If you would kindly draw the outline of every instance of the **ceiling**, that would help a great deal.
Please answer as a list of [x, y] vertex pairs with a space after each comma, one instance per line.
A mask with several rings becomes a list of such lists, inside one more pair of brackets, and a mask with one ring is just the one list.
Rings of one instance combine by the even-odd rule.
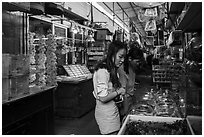
[[[173, 25], [175, 29], [179, 29], [184, 31], [185, 32], [193, 32], [198, 30], [202, 30], [202, 3], [200, 2], [97, 2], [97, 4], [110, 14], [110, 16], [119, 21], [120, 27], [122, 23], [126, 29], [127, 28], [131, 27], [130, 32], [136, 32], [146, 41], [147, 45], [152, 45], [152, 36], [149, 40], [148, 36], [150, 32], [154, 34], [157, 34], [151, 31], [147, 31], [146, 33], [145, 28], [146, 23], [149, 19], [150, 18], [156, 20], [157, 24], [157, 27], [161, 27], [158, 25], [160, 25], [166, 28], [161, 28], [165, 31], [170, 30]], [[151, 9], [155, 8], [156, 6], [159, 14], [159, 16], [155, 17], [144, 17], [144, 14], [146, 9]], [[3, 3], [3, 6], [13, 10], [18, 10], [19, 7], [12, 3], [8, 5], [7, 3]], [[67, 14], [74, 19], [76, 17], [82, 20], [82, 22], [84, 18], [76, 15], [68, 10], [66, 10], [66, 12], [65, 17]], [[183, 19], [178, 23], [177, 16], [181, 14], [181, 12], [185, 11], [185, 7], [187, 7], [186, 12], [184, 15]], [[24, 8], [23, 9], [24, 12], [28, 12], [28, 9]], [[161, 19], [165, 19], [162, 22]], [[190, 5], [189, 7], [185, 5]]]
[[153, 7], [158, 6], [162, 4], [164, 5], [164, 2], [150, 2], [152, 3], [146, 2], [99, 2], [97, 3], [105, 9], [105, 10], [109, 12], [113, 15], [115, 14], [115, 18], [122, 22], [127, 28], [129, 25], [129, 23], [132, 23], [137, 33], [139, 33], [139, 35], [145, 38], [147, 43], [147, 44], [151, 44], [147, 37], [146, 38], [147, 34], [145, 31], [145, 26], [146, 22], [140, 22], [140, 20], [138, 18], [138, 11], [140, 11], [140, 9], [152, 8]]
[[[148, 20], [142, 21], [141, 20], [141, 16], [143, 20], [144, 18], [144, 12], [141, 14], [139, 14], [139, 11], [146, 9], [155, 7], [161, 5], [165, 5], [165, 3], [163, 2], [97, 2], [97, 4], [101, 6], [103, 9], [109, 13], [110, 13], [110, 17], [112, 14], [113, 16], [120, 24], [124, 25], [125, 28], [129, 28], [131, 25], [132, 30], [129, 31], [132, 32], [136, 32], [145, 40], [148, 45], [152, 45], [152, 37], [150, 41], [147, 36], [148, 35], [145, 29], [146, 21]], [[69, 18], [74, 18], [77, 16], [77, 18], [81, 18], [79, 17], [73, 13], [68, 10], [67, 9], [65, 13], [65, 17], [67, 13], [69, 16]], [[10, 5], [14, 6], [10, 9], [14, 9], [12, 8], [16, 5], [10, 4]], [[49, 11], [54, 12], [55, 15], [56, 13], [56, 12], [52, 10]], [[140, 18], [138, 18], [138, 15], [140, 15]], [[51, 6], [57, 6], [55, 5], [57, 4], [53, 5]], [[35, 2], [34, 4], [36, 4]]]

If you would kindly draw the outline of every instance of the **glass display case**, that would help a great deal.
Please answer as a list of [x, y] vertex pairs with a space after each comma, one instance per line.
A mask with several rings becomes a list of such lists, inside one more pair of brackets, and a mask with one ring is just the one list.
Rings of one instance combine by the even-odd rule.
[[92, 75], [88, 68], [84, 65], [77, 64], [73, 65], [74, 64], [70, 65], [65, 65], [58, 67], [58, 77], [57, 75], [58, 86], [56, 90], [55, 98], [56, 106], [55, 104], [56, 112], [56, 116], [61, 117], [73, 117], [77, 118], [83, 115], [91, 110], [95, 107], [95, 99], [92, 94], [93, 90], [93, 86]]
[[202, 36], [201, 32], [195, 32], [193, 33], [186, 33], [185, 36], [186, 43], [185, 48], [185, 59], [187, 74], [187, 114], [189, 115], [198, 116], [202, 116]]
[[[55, 86], [47, 85], [42, 85], [47, 82], [45, 80], [45, 72], [48, 71], [54, 74], [52, 70], [46, 70], [45, 67], [53, 69], [54, 66], [46, 66], [51, 63], [45, 63], [45, 59], [51, 57], [50, 61], [53, 61], [53, 55], [51, 51], [55, 50], [51, 43], [45, 43], [45, 40], [42, 38], [37, 41], [39, 42], [34, 43], [34, 35], [28, 32], [29, 24], [29, 20], [28, 13], [21, 12], [21, 6], [20, 8], [16, 2], [15, 4], [19, 9], [12, 8], [14, 4], [8, 2], [6, 8], [3, 5], [2, 10], [2, 50], [2, 134], [8, 135], [9, 134], [53, 134], [54, 129], [53, 124], [54, 120], [53, 113], [53, 93]], [[53, 49], [46, 48], [48, 53], [45, 53], [45, 45], [50, 45], [48, 46]], [[39, 120], [41, 124], [39, 127]], [[52, 82], [52, 79], [48, 80]], [[33, 86], [34, 84], [39, 86]]]
[[24, 94], [28, 93], [29, 77], [29, 61], [28, 46], [27, 39], [28, 41], [27, 32], [27, 24], [28, 26], [27, 17], [28, 17], [26, 13], [19, 11], [8, 11], [3, 8], [5, 8], [3, 5], [2, 12], [2, 101], [4, 102], [9, 100], [23, 95]]
[[81, 81], [91, 79], [92, 77], [92, 75], [88, 68], [84, 65], [76, 64], [74, 65], [68, 65], [58, 66], [58, 72], [57, 81], [60, 82], [66, 82], [77, 83]]

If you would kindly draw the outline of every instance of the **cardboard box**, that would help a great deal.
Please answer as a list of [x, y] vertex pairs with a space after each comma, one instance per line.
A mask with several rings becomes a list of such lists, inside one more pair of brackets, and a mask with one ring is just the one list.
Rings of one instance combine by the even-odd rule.
[[[132, 115], [128, 115], [123, 123], [121, 128], [119, 132], [118, 131], [118, 135], [124, 135], [126, 130], [126, 126], [129, 121], [137, 121], [139, 120], [149, 122], [147, 121], [157, 122], [161, 122], [172, 123], [177, 120], [185, 120], [182, 118], [170, 117], [166, 117], [150, 116], [144, 116]], [[194, 135], [193, 129], [192, 131], [191, 128], [192, 130], [191, 126], [187, 120], [188, 132], [190, 132], [190, 134]]]

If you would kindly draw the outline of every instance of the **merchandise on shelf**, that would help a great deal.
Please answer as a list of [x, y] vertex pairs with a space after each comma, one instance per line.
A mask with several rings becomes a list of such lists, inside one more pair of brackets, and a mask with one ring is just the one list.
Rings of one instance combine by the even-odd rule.
[[77, 82], [88, 79], [92, 78], [92, 75], [88, 68], [84, 65], [76, 64], [74, 65], [63, 65], [61, 68], [61, 70], [60, 75], [57, 76], [57, 80], [60, 81], [73, 82]]
[[99, 46], [91, 47], [87, 48], [88, 62], [88, 67], [91, 72], [93, 72], [94, 67], [97, 63], [99, 61], [103, 59], [105, 54], [105, 46], [103, 42], [102, 41], [102, 46], [101, 44], [100, 46], [101, 42], [98, 42], [98, 45], [99, 43], [100, 47]]
[[28, 39], [29, 53], [30, 64], [29, 65], [30, 70], [29, 79], [29, 84], [33, 85], [31, 84], [35, 85], [34, 83], [36, 79], [36, 64], [35, 64], [36, 62], [35, 57], [36, 51], [34, 43], [34, 37], [35, 33], [33, 33], [29, 32], [28, 35]]
[[184, 117], [185, 113], [185, 107], [184, 109], [185, 103], [186, 103], [184, 99], [178, 95], [175, 91], [166, 89], [165, 90], [159, 89], [161, 90], [155, 90], [151, 89], [151, 91], [146, 93], [142, 96], [142, 100], [137, 103], [136, 105], [132, 105], [130, 109], [129, 114], [134, 115], [155, 116], [174, 117]]
[[171, 74], [172, 72], [169, 66], [167, 65], [153, 65], [152, 68], [152, 72], [153, 82], [156, 83], [171, 83]]
[[57, 61], [56, 63], [57, 58], [55, 53], [57, 45], [56, 40], [54, 36], [55, 35], [49, 34], [47, 35], [48, 39], [46, 42], [47, 46], [46, 55], [47, 58], [46, 63], [46, 85], [52, 86], [56, 86], [57, 84], [56, 80], [57, 72], [57, 66], [56, 68], [57, 63]]
[[37, 54], [35, 55], [36, 63], [36, 85], [38, 86], [42, 86], [42, 87], [46, 85], [46, 75], [45, 77], [46, 69], [45, 71], [46, 67], [45, 65], [47, 58], [45, 54], [46, 48], [45, 38], [44, 40], [43, 37], [44, 36], [40, 37], [39, 42], [38, 46], [37, 44], [36, 46]]
[[173, 66], [170, 62], [170, 64], [157, 65], [153, 65], [152, 68], [152, 72], [153, 82], [156, 83], [172, 83], [173, 80], [176, 80], [180, 78], [180, 76], [181, 76], [185, 73], [185, 69], [183, 68], [182, 64], [173, 64]]
[[12, 54], [9, 55], [11, 58], [9, 74], [11, 76], [15, 76], [13, 77], [20, 75], [28, 75], [29, 71], [29, 56], [27, 55], [19, 55], [21, 54], [17, 55], [10, 55]]
[[35, 33], [33, 33], [29, 32], [28, 35], [28, 40], [29, 50], [30, 64], [31, 66], [33, 64], [34, 66], [35, 62], [35, 54], [36, 52], [34, 42], [34, 37]]
[[29, 56], [25, 55], [2, 54], [2, 98], [3, 100], [7, 100], [14, 97], [21, 96], [22, 94], [26, 94], [28, 92], [29, 74]]
[[163, 117], [145, 116], [128, 115], [125, 120], [118, 134], [119, 135], [192, 135], [190, 134], [194, 135], [194, 133], [192, 130], [192, 128], [187, 119], [181, 118]]

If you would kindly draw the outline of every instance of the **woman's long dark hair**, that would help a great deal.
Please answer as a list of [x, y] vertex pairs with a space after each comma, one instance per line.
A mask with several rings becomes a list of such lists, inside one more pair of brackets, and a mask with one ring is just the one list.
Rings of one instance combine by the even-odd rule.
[[[116, 55], [119, 50], [123, 49], [127, 50], [127, 48], [126, 44], [123, 43], [119, 41], [114, 41], [110, 43], [109, 46], [108, 50], [107, 57], [96, 65], [95, 70], [96, 71], [101, 68], [103, 68], [107, 69], [110, 74], [110, 79], [112, 83], [114, 88], [118, 88], [121, 87], [121, 83], [119, 81], [117, 74], [117, 69], [115, 65], [115, 61]], [[114, 56], [114, 62], [112, 59]]]

